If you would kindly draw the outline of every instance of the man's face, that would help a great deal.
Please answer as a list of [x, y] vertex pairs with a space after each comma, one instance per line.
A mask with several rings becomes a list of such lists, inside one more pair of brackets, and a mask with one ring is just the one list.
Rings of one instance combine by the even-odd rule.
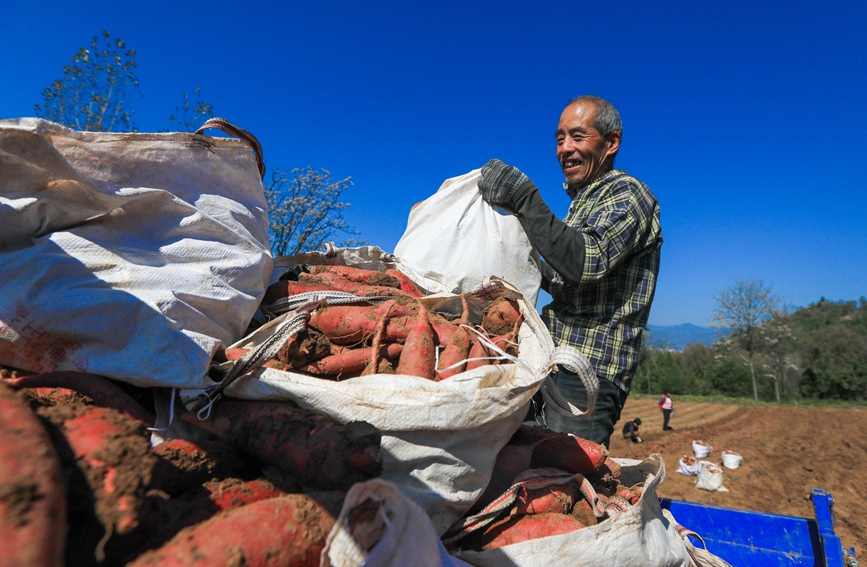
[[567, 182], [575, 189], [581, 189], [610, 169], [613, 162], [607, 162], [609, 156], [614, 156], [619, 148], [620, 140], [620, 133], [616, 132], [603, 139], [594, 125], [596, 106], [588, 101], [580, 101], [569, 105], [562, 112], [556, 134], [557, 143], [556, 154]]

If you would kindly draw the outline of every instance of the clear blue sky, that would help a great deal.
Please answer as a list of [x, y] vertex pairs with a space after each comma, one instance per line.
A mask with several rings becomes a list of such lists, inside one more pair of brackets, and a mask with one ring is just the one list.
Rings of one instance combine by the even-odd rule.
[[568, 205], [554, 151], [554, 132], [562, 106], [576, 94], [595, 94], [611, 100], [621, 112], [625, 133], [617, 165], [645, 181], [660, 200], [664, 235], [661, 275], [650, 324], [709, 323], [717, 294], [741, 279], [761, 279], [789, 304], [803, 307], [820, 299], [854, 300], [867, 295], [867, 30], [867, 2], [740, 1], [722, 2], [335, 2], [75, 2], [6, 2], [0, 12], [0, 118], [31, 116], [42, 89], [58, 77], [75, 52], [104, 28], [136, 50], [141, 98], [133, 101], [139, 131], [165, 130], [182, 94], [198, 87], [217, 113], [260, 138], [269, 170], [309, 166], [330, 170], [334, 179], [352, 176], [347, 219], [369, 243], [391, 251], [402, 235], [411, 205], [434, 193], [444, 179], [475, 170], [494, 156], [522, 169], [537, 185], [554, 211], [564, 216]]

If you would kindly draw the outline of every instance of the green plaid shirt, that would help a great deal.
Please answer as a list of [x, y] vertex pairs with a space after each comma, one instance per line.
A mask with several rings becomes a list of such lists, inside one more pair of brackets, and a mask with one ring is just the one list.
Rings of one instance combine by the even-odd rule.
[[567, 285], [557, 273], [548, 286], [553, 302], [543, 308], [542, 317], [551, 333], [556, 345], [571, 345], [581, 350], [591, 363], [599, 378], [608, 379], [628, 393], [638, 361], [643, 330], [647, 323], [658, 276], [662, 239], [659, 206], [655, 197], [644, 183], [620, 170], [613, 170], [604, 174], [574, 196], [565, 223], [583, 232], [585, 243], [585, 261], [581, 285]]

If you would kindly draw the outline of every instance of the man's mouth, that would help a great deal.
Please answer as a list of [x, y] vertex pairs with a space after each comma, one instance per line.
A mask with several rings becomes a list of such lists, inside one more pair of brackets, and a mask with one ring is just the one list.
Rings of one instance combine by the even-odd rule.
[[562, 162], [563, 169], [565, 170], [579, 167], [583, 162], [580, 160], [566, 160]]

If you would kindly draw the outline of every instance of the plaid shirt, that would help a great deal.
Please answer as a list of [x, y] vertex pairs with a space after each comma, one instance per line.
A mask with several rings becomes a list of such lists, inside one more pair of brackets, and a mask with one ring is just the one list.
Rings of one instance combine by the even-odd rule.
[[583, 232], [585, 243], [585, 261], [581, 285], [567, 285], [556, 272], [548, 288], [554, 302], [543, 308], [542, 316], [556, 344], [575, 346], [587, 357], [599, 377], [609, 380], [628, 393], [638, 361], [643, 330], [647, 323], [658, 276], [662, 238], [658, 201], [645, 184], [621, 170], [613, 170], [604, 174], [574, 196], [565, 223]]

